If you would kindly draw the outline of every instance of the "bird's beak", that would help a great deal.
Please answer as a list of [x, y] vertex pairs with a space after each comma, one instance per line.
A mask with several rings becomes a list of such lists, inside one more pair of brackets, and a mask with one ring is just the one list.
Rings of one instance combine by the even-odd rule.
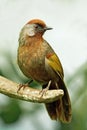
[[48, 27], [44, 27], [44, 31], [53, 29], [54, 28]]

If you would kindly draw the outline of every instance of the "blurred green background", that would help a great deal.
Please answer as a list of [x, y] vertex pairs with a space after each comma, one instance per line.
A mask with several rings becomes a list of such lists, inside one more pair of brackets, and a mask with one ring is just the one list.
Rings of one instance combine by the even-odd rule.
[[[16, 82], [22, 83], [26, 83], [28, 80], [21, 72], [18, 67], [17, 62], [17, 56], [18, 38], [21, 27], [29, 20], [33, 18], [38, 18], [42, 19], [46, 21], [47, 25], [51, 26], [54, 28], [51, 32], [47, 32], [44, 37], [51, 45], [59, 56], [64, 68], [65, 74], [65, 81], [69, 91], [71, 99], [73, 115], [72, 120], [70, 124], [64, 124], [58, 121], [52, 121], [49, 117], [43, 104], [31, 103], [10, 98], [4, 95], [0, 94], [0, 130], [25, 130], [23, 129], [35, 130], [87, 130], [87, 73], [87, 18], [87, 0], [45, 0], [43, 1], [39, 0], [33, 1], [35, 0], [14, 0], [16, 1], [10, 0], [0, 0], [0, 75], [1, 75]], [[35, 82], [32, 83], [32, 87], [39, 87]]]

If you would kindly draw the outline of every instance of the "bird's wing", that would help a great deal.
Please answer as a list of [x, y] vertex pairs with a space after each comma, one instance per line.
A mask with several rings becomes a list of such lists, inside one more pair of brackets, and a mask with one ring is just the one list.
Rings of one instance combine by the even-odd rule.
[[64, 75], [63, 70], [61, 63], [59, 59], [55, 53], [51, 53], [51, 54], [46, 55], [46, 61], [49, 66], [58, 74], [61, 79], [63, 79]]
[[[63, 78], [64, 74], [63, 73], [63, 69], [59, 59], [55, 53], [53, 54], [47, 55], [46, 59], [46, 63], [48, 66], [48, 67], [50, 66], [58, 75], [60, 79], [59, 81], [58, 79], [57, 86], [59, 87], [56, 87], [56, 84], [53, 84], [53, 87], [51, 83], [50, 89], [58, 89], [58, 88], [63, 90], [64, 92], [64, 97], [63, 95], [62, 99], [60, 99], [55, 102], [46, 104], [46, 107], [49, 114], [51, 118], [55, 120], [59, 119], [63, 122], [67, 123], [71, 121], [72, 115], [71, 104], [69, 94], [64, 82], [63, 83]], [[57, 107], [54, 107], [55, 106]]]

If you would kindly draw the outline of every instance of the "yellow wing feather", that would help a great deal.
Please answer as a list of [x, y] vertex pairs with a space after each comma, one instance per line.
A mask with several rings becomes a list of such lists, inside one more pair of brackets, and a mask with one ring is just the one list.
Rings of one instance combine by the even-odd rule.
[[57, 74], [58, 72], [58, 74], [63, 80], [64, 75], [62, 66], [60, 61], [56, 54], [52, 54], [54, 55], [50, 55], [50, 57], [46, 57], [46, 59], [48, 63]]

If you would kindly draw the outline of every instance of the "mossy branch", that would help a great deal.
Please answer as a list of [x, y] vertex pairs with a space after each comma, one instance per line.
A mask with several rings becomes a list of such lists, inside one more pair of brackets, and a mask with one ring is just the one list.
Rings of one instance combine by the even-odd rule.
[[19, 84], [9, 80], [7, 78], [0, 76], [0, 93], [1, 93], [10, 97], [19, 99], [24, 100], [30, 102], [45, 103], [49, 103], [57, 100], [63, 96], [64, 94], [63, 90], [48, 90], [42, 97], [40, 91], [42, 90], [34, 89], [32, 88], [27, 86], [24, 90], [22, 87], [19, 91], [20, 92], [16, 92], [18, 91]]

